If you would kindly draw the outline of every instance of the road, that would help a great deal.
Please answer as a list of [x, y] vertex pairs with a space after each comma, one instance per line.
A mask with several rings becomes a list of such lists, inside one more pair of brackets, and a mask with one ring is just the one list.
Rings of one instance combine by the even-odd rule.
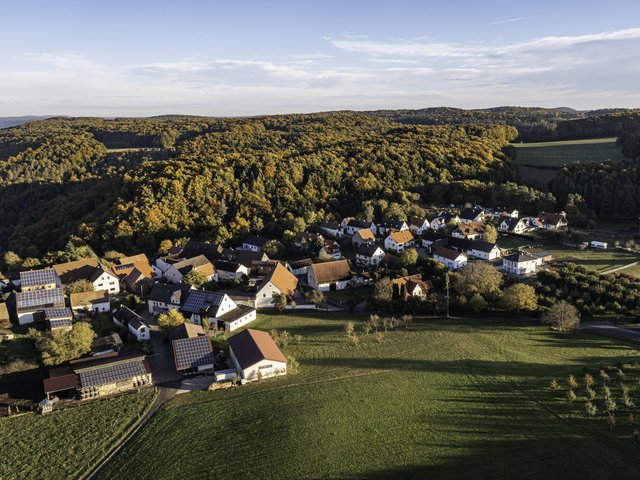
[[581, 330], [592, 334], [598, 335], [620, 340], [635, 342], [640, 342], [640, 331], [635, 329], [619, 327], [608, 321], [602, 320], [597, 321], [591, 321], [582, 323]]

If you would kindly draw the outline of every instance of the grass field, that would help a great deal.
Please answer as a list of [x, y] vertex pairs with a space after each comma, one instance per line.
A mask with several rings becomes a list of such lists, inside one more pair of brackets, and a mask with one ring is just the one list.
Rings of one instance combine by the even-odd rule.
[[77, 478], [120, 437], [152, 401], [155, 392], [147, 390], [141, 393], [90, 403], [79, 407], [56, 411], [48, 415], [30, 414], [0, 419], [0, 438], [2, 438], [2, 459], [0, 463], [0, 478], [28, 480]]
[[302, 343], [286, 349], [300, 361], [299, 373], [225, 391], [189, 393], [173, 399], [98, 477], [102, 479], [221, 479], [252, 478], [257, 479], [344, 478], [367, 479], [407, 478], [480, 479], [513, 478], [596, 478], [637, 479], [640, 474], [640, 457], [627, 427], [610, 432], [603, 418], [590, 419], [546, 388], [551, 378], [581, 373], [581, 367], [615, 359], [638, 360], [637, 348], [605, 339], [578, 334], [561, 334], [537, 325], [512, 324], [504, 320], [418, 320], [406, 330], [387, 333], [382, 344], [364, 336], [359, 348], [348, 345], [343, 329], [345, 319], [359, 320], [358, 315], [329, 316], [261, 316], [256, 325], [260, 329], [279, 328], [304, 337]]
[[[604, 272], [610, 269], [623, 266], [640, 260], [640, 255], [615, 249], [599, 250], [581, 250], [565, 247], [545, 247], [545, 250], [552, 254], [554, 260], [570, 260], [591, 270], [598, 272]], [[626, 268], [620, 272], [631, 273], [631, 267], [628, 272]]]

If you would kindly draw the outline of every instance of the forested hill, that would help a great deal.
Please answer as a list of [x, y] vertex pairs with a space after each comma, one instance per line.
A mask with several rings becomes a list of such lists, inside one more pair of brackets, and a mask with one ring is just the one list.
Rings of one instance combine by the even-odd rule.
[[627, 122], [634, 122], [633, 118], [640, 113], [638, 109], [609, 109], [585, 111], [579, 111], [567, 108], [511, 107], [508, 106], [484, 109], [462, 109], [445, 107], [429, 108], [413, 110], [383, 110], [364, 112], [364, 114], [382, 117], [406, 124], [422, 124], [429, 125], [452, 124], [498, 124], [515, 126], [519, 132], [518, 140], [530, 142], [618, 136], [630, 128]]
[[64, 247], [71, 237], [76, 244], [86, 243], [99, 252], [109, 249], [154, 251], [161, 239], [191, 236], [220, 241], [236, 239], [252, 230], [275, 234], [286, 219], [302, 218], [308, 223], [337, 215], [356, 214], [367, 216], [391, 215], [402, 207], [420, 213], [420, 201], [500, 200], [511, 195], [533, 208], [554, 205], [554, 198], [506, 182], [515, 179], [508, 144], [518, 134], [512, 126], [435, 126], [403, 125], [384, 119], [344, 112], [306, 115], [291, 115], [242, 119], [222, 119], [195, 117], [163, 117], [148, 119], [57, 118], [0, 131], [0, 201], [4, 213], [0, 218], [0, 250], [12, 250], [24, 257], [39, 257]]

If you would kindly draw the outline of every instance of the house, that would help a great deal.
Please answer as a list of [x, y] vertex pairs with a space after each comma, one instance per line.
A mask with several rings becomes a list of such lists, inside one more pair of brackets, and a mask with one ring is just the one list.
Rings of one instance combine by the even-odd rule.
[[409, 230], [409, 226], [405, 221], [394, 219], [383, 219], [383, 221], [378, 224], [377, 234], [382, 237], [387, 235], [392, 232], [401, 232]]
[[385, 255], [385, 251], [377, 245], [373, 244], [362, 244], [359, 248], [356, 253], [356, 265], [366, 268], [373, 268], [378, 266], [382, 261]]
[[144, 253], [119, 259], [119, 264], [114, 266], [112, 270], [118, 278], [120, 282], [121, 288], [125, 289], [130, 292], [144, 295], [148, 293], [153, 282], [154, 272], [146, 255]]
[[384, 244], [386, 250], [390, 250], [398, 253], [409, 247], [413, 246], [415, 244], [415, 240], [411, 232], [408, 229], [404, 231], [394, 231], [389, 234], [385, 239]]
[[351, 236], [355, 234], [359, 230], [366, 229], [370, 229], [375, 236], [377, 233], [377, 229], [376, 225], [372, 222], [368, 221], [364, 221], [353, 219], [344, 219], [342, 223], [343, 227], [343, 231], [345, 235]]
[[324, 291], [342, 290], [348, 287], [350, 281], [353, 277], [353, 273], [350, 268], [349, 264], [347, 260], [339, 260], [321, 263], [314, 263], [311, 267], [308, 273], [308, 285], [317, 290]]
[[136, 389], [152, 384], [152, 373], [144, 354], [137, 354], [121, 355], [116, 352], [95, 357], [90, 357], [70, 361], [68, 366], [60, 367], [49, 370], [49, 377], [43, 381], [44, 390], [48, 398], [53, 394], [58, 394], [62, 392], [72, 392], [79, 396], [82, 400], [120, 393]]
[[155, 283], [153, 286], [148, 298], [148, 307], [150, 315], [164, 312], [171, 310], [176, 310], [180, 308], [192, 286], [184, 284], [167, 284]]
[[328, 239], [324, 241], [323, 247], [320, 250], [318, 254], [320, 258], [332, 258], [335, 260], [339, 260], [342, 256], [340, 245], [334, 240]]
[[357, 231], [352, 237], [352, 245], [357, 248], [364, 244], [370, 244], [375, 243], [376, 238], [370, 228], [366, 228]]
[[449, 223], [459, 223], [459, 216], [450, 212], [444, 211], [438, 214], [431, 222], [430, 227], [432, 230], [437, 231], [445, 229]]
[[322, 233], [329, 237], [335, 238], [339, 238], [342, 234], [342, 228], [339, 223], [331, 221], [325, 221], [320, 224], [320, 229]]
[[288, 262], [287, 267], [292, 274], [296, 276], [307, 275], [310, 268], [314, 261], [310, 258], [306, 258], [300, 260]]
[[536, 257], [519, 252], [503, 257], [503, 269], [506, 273], [516, 275], [526, 275], [535, 273], [539, 261]]
[[502, 217], [499, 221], [497, 228], [498, 231], [503, 233], [522, 234], [526, 232], [527, 228], [526, 222], [522, 219], [505, 216], [507, 217]]
[[467, 252], [471, 256], [479, 259], [488, 260], [492, 260], [501, 256], [501, 250], [495, 243], [487, 242], [483, 240], [474, 240], [471, 244]]
[[455, 250], [461, 253], [467, 254], [471, 248], [472, 242], [474, 241], [455, 237], [449, 236], [442, 239], [437, 240], [433, 243], [431, 247], [431, 251], [438, 247], [443, 247]]
[[415, 235], [413, 236], [421, 235], [427, 231], [430, 227], [430, 222], [427, 218], [419, 217], [411, 217], [409, 221], [409, 227], [410, 231]]
[[265, 262], [269, 261], [269, 257], [265, 253], [261, 251], [257, 252], [246, 250], [235, 250], [224, 258], [225, 260], [237, 263], [246, 270], [247, 274], [250, 270], [253, 264], [257, 262]]
[[453, 237], [466, 239], [473, 240], [480, 239], [486, 231], [486, 224], [483, 222], [460, 222], [451, 233]]
[[47, 268], [42, 269], [19, 272], [19, 279], [21, 291], [26, 292], [37, 290], [51, 290], [60, 287], [60, 280], [54, 269]]
[[394, 297], [401, 298], [413, 297], [414, 298], [425, 299], [429, 291], [433, 288], [433, 284], [429, 281], [423, 281], [421, 275], [417, 274], [393, 279], [392, 282], [394, 293]]
[[242, 249], [245, 250], [257, 252], [262, 251], [264, 247], [269, 241], [270, 239], [260, 236], [253, 235], [249, 235], [243, 240]]
[[223, 246], [220, 244], [189, 240], [185, 245], [180, 254], [184, 259], [196, 257], [202, 255], [206, 257], [211, 262], [212, 262], [220, 258], [224, 250]]
[[312, 245], [319, 240], [322, 241], [323, 239], [322, 235], [314, 233], [306, 232], [298, 232], [294, 238], [293, 244], [296, 249], [304, 251], [308, 251], [311, 245]]
[[64, 293], [61, 287], [50, 289], [36, 289], [23, 292], [18, 292], [15, 294], [17, 318], [20, 325], [31, 323], [37, 321], [44, 320], [43, 315], [45, 309], [52, 308], [65, 308], [65, 302]]
[[473, 208], [464, 208], [458, 216], [459, 222], [464, 223], [468, 223], [483, 222], [485, 218], [485, 211], [480, 208], [477, 207]]
[[126, 306], [122, 305], [113, 313], [112, 318], [115, 324], [122, 328], [126, 328], [134, 336], [138, 342], [141, 342], [150, 340], [150, 329], [149, 327], [142, 317]]
[[171, 341], [174, 358], [174, 362], [176, 370], [185, 374], [192, 373], [208, 373], [213, 372], [214, 366], [214, 361], [213, 348], [210, 339], [201, 326], [187, 323], [184, 323], [171, 330], [168, 334]]
[[421, 243], [423, 247], [427, 248], [431, 248], [432, 245], [437, 241], [448, 237], [447, 235], [442, 233], [431, 231], [426, 231], [422, 233]]
[[515, 219], [519, 218], [519, 211], [515, 209], [500, 208], [502, 209], [497, 209], [492, 212], [492, 217], [497, 220], [500, 220], [504, 218], [511, 218]]
[[49, 308], [44, 310], [44, 319], [51, 332], [68, 331], [72, 329], [73, 312], [68, 308]]
[[231, 261], [222, 260], [213, 261], [218, 281], [229, 281], [240, 280], [244, 276], [248, 276], [250, 272], [250, 269], [239, 263]]
[[110, 303], [109, 292], [106, 290], [101, 290], [92, 292], [72, 293], [70, 296], [71, 309], [75, 312], [82, 314], [83, 313], [98, 313], [110, 311]]
[[190, 290], [181, 310], [189, 322], [202, 325], [202, 319], [206, 318], [214, 328], [231, 331], [241, 327], [255, 320], [256, 318], [256, 309], [243, 305], [239, 305], [226, 294], [222, 293], [194, 290]]
[[241, 378], [246, 381], [257, 380], [287, 374], [287, 360], [272, 338], [267, 332], [251, 329], [247, 329], [229, 338], [230, 357], [238, 372]]
[[446, 247], [436, 247], [433, 253], [433, 258], [438, 261], [444, 264], [447, 268], [451, 270], [455, 270], [463, 267], [467, 264], [468, 260], [466, 256], [462, 253], [456, 250], [451, 249]]
[[266, 261], [253, 262], [249, 274], [248, 278], [248, 282], [249, 286], [255, 286], [261, 283], [264, 278], [269, 275], [275, 266], [281, 262], [274, 260], [270, 260]]
[[256, 287], [256, 308], [273, 307], [273, 294], [275, 293], [283, 295], [289, 300], [293, 299], [298, 283], [298, 279], [291, 273], [281, 263], [277, 263]]
[[556, 213], [540, 212], [534, 222], [539, 228], [550, 230], [559, 230], [568, 228], [568, 223], [565, 212]]
[[216, 270], [213, 264], [203, 255], [199, 255], [199, 256], [180, 261], [172, 265], [165, 271], [164, 276], [169, 282], [176, 283], [181, 283], [185, 275], [191, 272], [197, 272], [202, 274], [207, 281], [210, 281], [216, 279]]
[[95, 258], [84, 258], [78, 260], [55, 265], [53, 267], [60, 279], [62, 285], [67, 286], [79, 281], [87, 281], [93, 285], [93, 290], [106, 290], [110, 293], [114, 294], [120, 292], [120, 280], [112, 270], [103, 267]]

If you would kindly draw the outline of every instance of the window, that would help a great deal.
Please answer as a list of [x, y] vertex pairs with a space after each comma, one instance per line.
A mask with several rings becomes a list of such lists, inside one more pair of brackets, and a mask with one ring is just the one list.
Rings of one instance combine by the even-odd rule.
[[267, 364], [269, 365], [265, 365], [259, 366], [259, 370], [268, 369], [274, 368], [272, 364]]

